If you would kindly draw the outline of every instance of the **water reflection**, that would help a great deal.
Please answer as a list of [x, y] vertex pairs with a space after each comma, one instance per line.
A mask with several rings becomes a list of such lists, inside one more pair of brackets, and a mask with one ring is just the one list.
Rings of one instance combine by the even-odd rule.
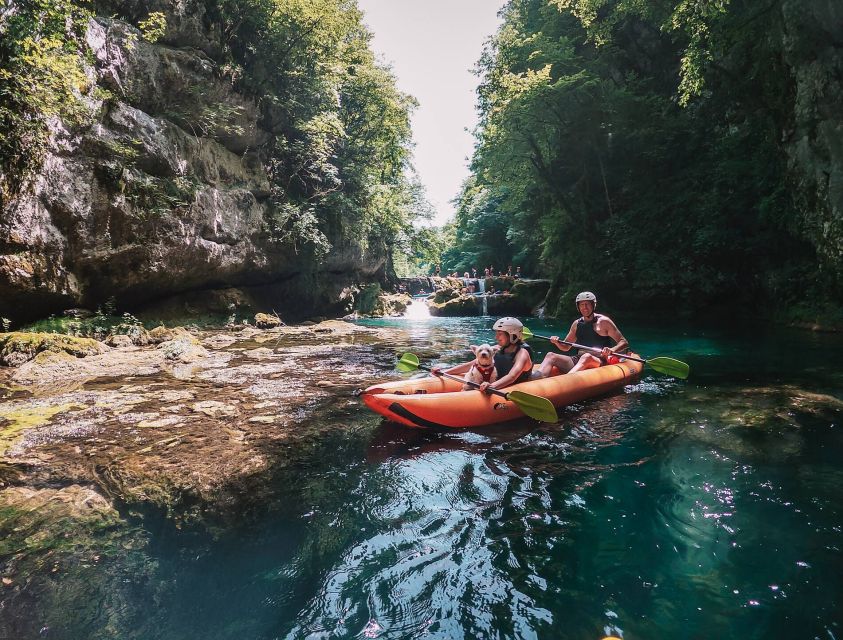
[[[45, 621], [63, 620], [56, 637], [117, 636], [151, 638], [315, 637], [598, 638], [609, 632], [629, 638], [694, 637], [761, 638], [840, 637], [843, 563], [843, 433], [838, 372], [828, 359], [827, 344], [795, 343], [812, 375], [796, 371], [774, 342], [757, 345], [752, 363], [736, 356], [746, 352], [739, 339], [624, 327], [642, 352], [691, 360], [692, 379], [682, 383], [649, 373], [620, 393], [567, 407], [553, 426], [524, 421], [491, 428], [439, 434], [388, 425], [347, 396], [347, 387], [325, 387], [330, 395], [296, 423], [303, 437], [283, 448], [284, 465], [269, 482], [260, 510], [222, 530], [179, 529], [159, 514], [134, 514], [146, 545], [130, 554], [111, 555], [108, 570], [90, 560], [81, 577], [61, 570], [22, 610], [14, 637], [35, 637]], [[402, 319], [377, 323], [397, 327], [393, 344], [356, 349], [351, 360], [315, 353], [313, 363], [359, 379], [392, 378], [393, 349], [415, 351], [425, 359], [455, 362], [467, 357], [467, 344], [490, 337], [488, 319], [433, 319], [416, 325]]]

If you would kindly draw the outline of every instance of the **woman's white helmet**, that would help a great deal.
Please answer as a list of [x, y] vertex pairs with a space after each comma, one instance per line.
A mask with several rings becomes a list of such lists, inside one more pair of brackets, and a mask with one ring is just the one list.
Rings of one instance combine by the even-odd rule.
[[510, 336], [510, 340], [514, 342], [523, 340], [523, 325], [517, 318], [511, 317], [504, 317], [497, 320], [493, 326], [494, 331], [504, 331]]
[[575, 303], [578, 309], [579, 303], [583, 301], [589, 301], [593, 303], [596, 308], [597, 300], [596, 295], [589, 291], [583, 291], [576, 296], [576, 301]]

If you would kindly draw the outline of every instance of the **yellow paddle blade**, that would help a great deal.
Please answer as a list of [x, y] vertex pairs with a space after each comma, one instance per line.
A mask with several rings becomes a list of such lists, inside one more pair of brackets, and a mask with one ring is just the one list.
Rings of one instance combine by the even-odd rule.
[[407, 372], [419, 370], [420, 362], [417, 356], [411, 353], [404, 353], [395, 367], [400, 371]]
[[506, 398], [516, 404], [525, 415], [542, 422], [554, 423], [558, 421], [558, 416], [555, 408], [551, 402], [545, 398], [520, 391], [516, 390], [506, 393]]
[[527, 340], [535, 336], [534, 335], [531, 331], [530, 331], [528, 327], [524, 326], [522, 329], [522, 335], [524, 340]]
[[647, 360], [646, 363], [656, 371], [671, 376], [682, 379], [687, 379], [690, 371], [689, 365], [681, 361], [668, 357], [657, 357], [652, 359]]

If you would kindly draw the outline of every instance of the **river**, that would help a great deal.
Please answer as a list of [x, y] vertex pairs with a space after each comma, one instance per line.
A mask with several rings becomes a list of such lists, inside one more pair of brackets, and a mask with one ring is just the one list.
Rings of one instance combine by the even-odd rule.
[[[117, 504], [125, 525], [95, 531], [95, 546], [67, 547], [58, 577], [49, 578], [54, 555], [37, 564], [32, 575], [49, 576], [11, 593], [28, 578], [19, 575], [3, 596], [3, 629], [19, 629], [21, 637], [185, 639], [269, 638], [564, 638], [594, 640], [613, 634], [629, 640], [663, 638], [843, 638], [843, 375], [837, 358], [843, 351], [842, 336], [782, 330], [759, 333], [695, 328], [622, 326], [635, 349], [646, 356], [669, 355], [691, 364], [691, 379], [680, 382], [646, 370], [641, 381], [620, 393], [562, 409], [559, 424], [540, 425], [527, 421], [448, 435], [386, 425], [344, 390], [297, 426], [308, 435], [297, 443], [296, 464], [276, 470], [258, 509], [213, 527], [180, 522], [158, 510]], [[392, 344], [371, 345], [333, 366], [364, 370], [371, 379], [396, 377], [387, 357], [372, 357], [377, 350], [413, 350], [425, 360], [460, 361], [469, 342], [491, 341], [488, 318], [421, 318], [361, 321], [364, 325], [396, 330]], [[535, 320], [533, 331], [559, 332], [559, 327]], [[537, 340], [534, 345], [541, 355], [548, 346]]]

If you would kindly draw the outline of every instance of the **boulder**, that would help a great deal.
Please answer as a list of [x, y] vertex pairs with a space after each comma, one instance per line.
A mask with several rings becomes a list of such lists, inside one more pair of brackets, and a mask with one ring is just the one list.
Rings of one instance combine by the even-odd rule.
[[7, 366], [18, 366], [34, 359], [37, 355], [42, 353], [65, 354], [76, 357], [82, 357], [104, 353], [110, 350], [108, 346], [94, 339], [71, 336], [61, 334], [41, 333], [13, 332], [9, 333], [0, 333], [0, 364]]
[[[110, 334], [105, 341], [109, 346], [118, 346], [112, 343], [112, 338], [128, 338], [130, 344], [137, 346], [144, 346], [150, 344], [150, 334], [142, 325], [138, 324], [122, 323], [112, 328]], [[116, 342], [123, 342], [121, 339]]]
[[260, 329], [270, 329], [285, 325], [278, 315], [273, 315], [262, 313], [257, 313], [254, 318], [256, 327]]
[[116, 348], [126, 348], [134, 346], [132, 340], [129, 336], [122, 334], [112, 334], [106, 338], [105, 342], [108, 346]]
[[479, 306], [479, 300], [476, 296], [470, 295], [457, 295], [457, 297], [438, 303], [434, 301], [428, 301], [431, 316], [475, 316], [480, 315]]
[[152, 344], [158, 344], [174, 339], [178, 330], [184, 331], [184, 329], [180, 327], [174, 328], [168, 328], [162, 325], [154, 328], [148, 332], [149, 342]]

